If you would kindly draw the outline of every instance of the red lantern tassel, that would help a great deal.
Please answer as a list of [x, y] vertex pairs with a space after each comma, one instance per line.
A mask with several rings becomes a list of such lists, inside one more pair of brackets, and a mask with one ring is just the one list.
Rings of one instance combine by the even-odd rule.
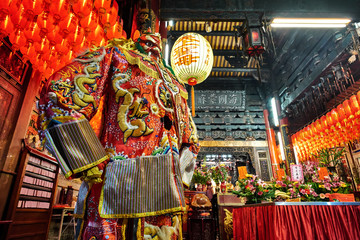
[[194, 92], [194, 88], [192, 85], [191, 90], [191, 95], [192, 109], [192, 116], [195, 117], [195, 99], [194, 94], [195, 96]]

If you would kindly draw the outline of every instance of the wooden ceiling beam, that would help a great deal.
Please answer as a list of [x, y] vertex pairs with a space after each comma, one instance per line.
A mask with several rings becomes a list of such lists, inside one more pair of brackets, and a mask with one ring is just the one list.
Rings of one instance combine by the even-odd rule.
[[[209, 32], [203, 31], [197, 31], [191, 30], [191, 32], [195, 32], [204, 36], [235, 36], [235, 28], [234, 31], [213, 31]], [[171, 30], [168, 32], [168, 36], [171, 36], [176, 38], [184, 34], [190, 32], [188, 31], [179, 31]]]
[[346, 17], [354, 20], [358, 20], [360, 15], [360, 4], [356, 1], [345, 0], [345, 1], [332, 0], [324, 1], [305, 0], [299, 1], [278, 1], [258, 0], [246, 1], [242, 0], [226, 1], [207, 1], [179, 0], [175, 1], [171, 0], [163, 0], [161, 3], [160, 19], [165, 20], [198, 20], [207, 21], [211, 20], [215, 21], [242, 20], [246, 19], [249, 13], [258, 14], [266, 13], [266, 18], [271, 19], [275, 17], [312, 17], [323, 18]]
[[205, 80], [208, 82], [209, 81], [256, 81], [255, 78], [251, 77], [209, 77]]
[[[250, 73], [254, 72], [257, 73], [258, 69], [256, 68], [240, 68], [222, 67], [213, 67], [212, 70], [214, 72], [241, 72]], [[266, 68], [261, 68], [260, 71], [263, 72], [270, 72], [270, 69]]]

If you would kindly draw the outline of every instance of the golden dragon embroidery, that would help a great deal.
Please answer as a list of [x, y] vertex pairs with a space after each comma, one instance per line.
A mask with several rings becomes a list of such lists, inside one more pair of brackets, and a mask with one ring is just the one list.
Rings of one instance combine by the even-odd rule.
[[[112, 86], [116, 94], [116, 100], [117, 104], [122, 96], [123, 101], [119, 108], [117, 116], [117, 121], [121, 130], [124, 134], [124, 144], [130, 136], [137, 137], [144, 136], [148, 135], [154, 131], [147, 126], [142, 118], [150, 113], [145, 109], [143, 109], [144, 104], [146, 104], [146, 100], [139, 98], [134, 101], [134, 93], [140, 92], [137, 88], [123, 89], [120, 85], [128, 81], [130, 77], [126, 74], [122, 73], [117, 73], [115, 77], [112, 82]], [[128, 113], [130, 118], [136, 117], [136, 119], [131, 120], [127, 120]], [[129, 110], [134, 110], [130, 115]]]

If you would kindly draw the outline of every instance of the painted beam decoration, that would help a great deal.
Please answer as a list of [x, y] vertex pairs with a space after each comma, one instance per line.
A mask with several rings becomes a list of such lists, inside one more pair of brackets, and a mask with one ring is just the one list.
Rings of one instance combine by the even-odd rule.
[[215, 90], [217, 91], [209, 90], [197, 90], [195, 96], [196, 110], [220, 110], [241, 111], [245, 111], [245, 106], [246, 92], [243, 90], [238, 91], [224, 90]]

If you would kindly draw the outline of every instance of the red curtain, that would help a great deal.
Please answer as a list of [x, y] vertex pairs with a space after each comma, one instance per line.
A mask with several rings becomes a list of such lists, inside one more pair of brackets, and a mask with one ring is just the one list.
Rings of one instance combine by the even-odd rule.
[[299, 205], [293, 206], [281, 206], [269, 205], [267, 206], [255, 206], [244, 207], [233, 209], [233, 221], [234, 239], [239, 240], [256, 240], [254, 239], [287, 240], [296, 239], [303, 240], [313, 239], [326, 240], [347, 240], [360, 239], [360, 206], [342, 205], [344, 206], [303, 206]]

